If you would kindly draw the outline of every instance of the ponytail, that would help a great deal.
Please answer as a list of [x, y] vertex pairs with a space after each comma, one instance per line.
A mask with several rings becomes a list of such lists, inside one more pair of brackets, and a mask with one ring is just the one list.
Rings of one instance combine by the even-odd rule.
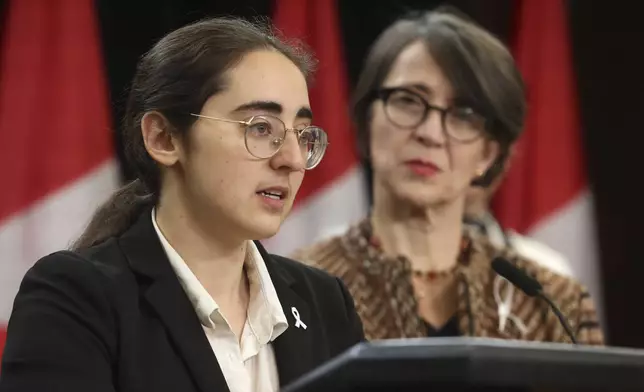
[[92, 217], [88, 225], [82, 234], [71, 246], [71, 250], [77, 251], [83, 249], [88, 248], [105, 240], [111, 237], [120, 235], [130, 227], [146, 206], [147, 207], [153, 205], [156, 201], [156, 195], [149, 192], [146, 186], [140, 179], [136, 179], [115, 192], [104, 204], [99, 207]]

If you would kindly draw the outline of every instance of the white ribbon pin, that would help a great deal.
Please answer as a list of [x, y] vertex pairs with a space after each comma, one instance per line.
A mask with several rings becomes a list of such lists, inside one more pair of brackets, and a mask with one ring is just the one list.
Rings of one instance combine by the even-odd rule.
[[508, 320], [511, 320], [519, 330], [523, 336], [528, 333], [528, 329], [521, 319], [520, 319], [511, 312], [514, 292], [514, 286], [509, 283], [505, 293], [505, 298], [502, 298], [501, 287], [502, 281], [507, 281], [506, 279], [499, 276], [497, 276], [494, 281], [493, 292], [494, 298], [497, 305], [497, 309], [499, 318], [499, 324], [498, 328], [499, 332], [505, 331], [506, 325]]
[[301, 321], [299, 311], [294, 307], [292, 307], [291, 310], [296, 322], [295, 323], [295, 327], [300, 328], [307, 329], [307, 325], [305, 324]]

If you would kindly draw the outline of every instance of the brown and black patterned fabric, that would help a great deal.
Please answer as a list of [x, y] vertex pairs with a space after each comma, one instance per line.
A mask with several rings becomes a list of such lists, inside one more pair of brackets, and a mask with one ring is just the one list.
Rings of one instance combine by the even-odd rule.
[[[520, 258], [510, 250], [496, 248], [483, 236], [466, 228], [463, 233], [463, 246], [455, 271], [458, 288], [458, 303], [456, 317], [459, 335], [468, 336], [550, 342], [571, 342], [556, 317], [543, 300], [527, 296], [491, 270], [491, 261], [499, 255], [511, 260], [542, 283], [545, 292], [556, 302], [576, 333], [577, 340], [582, 344], [603, 345], [604, 341], [594, 305], [585, 287], [573, 280], [559, 275], [531, 261]], [[366, 337], [370, 340], [423, 337], [428, 336], [428, 326], [418, 314], [417, 305], [411, 278], [411, 266], [407, 258], [386, 256], [374, 242], [369, 218], [351, 227], [343, 236], [334, 237], [296, 252], [292, 257], [305, 263], [325, 270], [339, 277], [345, 282], [354, 298], [357, 310], [362, 319]], [[495, 290], [502, 294], [512, 290], [510, 316], [505, 323], [501, 324]]]

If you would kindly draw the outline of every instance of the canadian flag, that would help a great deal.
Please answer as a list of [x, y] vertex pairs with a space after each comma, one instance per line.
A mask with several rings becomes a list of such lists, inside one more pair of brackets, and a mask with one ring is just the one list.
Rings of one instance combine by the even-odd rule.
[[0, 352], [4, 346], [4, 327], [10, 315], [14, 298], [25, 272], [42, 256], [67, 247], [82, 231], [93, 211], [119, 185], [118, 168], [114, 157], [110, 126], [110, 115], [94, 4], [93, 0], [12, 0], [8, 4], [0, 58], [0, 165], [3, 169], [2, 188], [0, 195]]
[[277, 0], [273, 22], [284, 36], [301, 40], [313, 51], [320, 63], [310, 90], [310, 101], [314, 115], [314, 122], [328, 133], [330, 144], [322, 161], [316, 168], [306, 173], [293, 210], [277, 235], [263, 242], [267, 249], [275, 253], [287, 255], [299, 247], [310, 245], [315, 241], [343, 231], [352, 223], [365, 217], [368, 206], [367, 190], [363, 172], [357, 156], [357, 151], [349, 117], [348, 88], [337, 10], [336, 0]]
[[602, 320], [602, 290], [592, 194], [589, 189], [585, 168], [584, 146], [582, 141], [570, 42], [564, 0], [523, 0], [519, 6], [515, 53], [518, 64], [526, 82], [528, 95], [528, 114], [526, 130], [519, 143], [508, 173], [494, 200], [494, 213], [503, 226], [537, 239], [563, 254], [568, 260], [575, 277], [589, 288]]

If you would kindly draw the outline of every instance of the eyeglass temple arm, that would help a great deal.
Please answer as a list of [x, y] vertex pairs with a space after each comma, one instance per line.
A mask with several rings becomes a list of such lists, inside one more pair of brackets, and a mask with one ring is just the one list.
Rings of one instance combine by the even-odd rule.
[[251, 121], [233, 120], [227, 119], [209, 116], [202, 115], [198, 114], [190, 113], [190, 115], [201, 118], [219, 121], [244, 125], [249, 125]]

